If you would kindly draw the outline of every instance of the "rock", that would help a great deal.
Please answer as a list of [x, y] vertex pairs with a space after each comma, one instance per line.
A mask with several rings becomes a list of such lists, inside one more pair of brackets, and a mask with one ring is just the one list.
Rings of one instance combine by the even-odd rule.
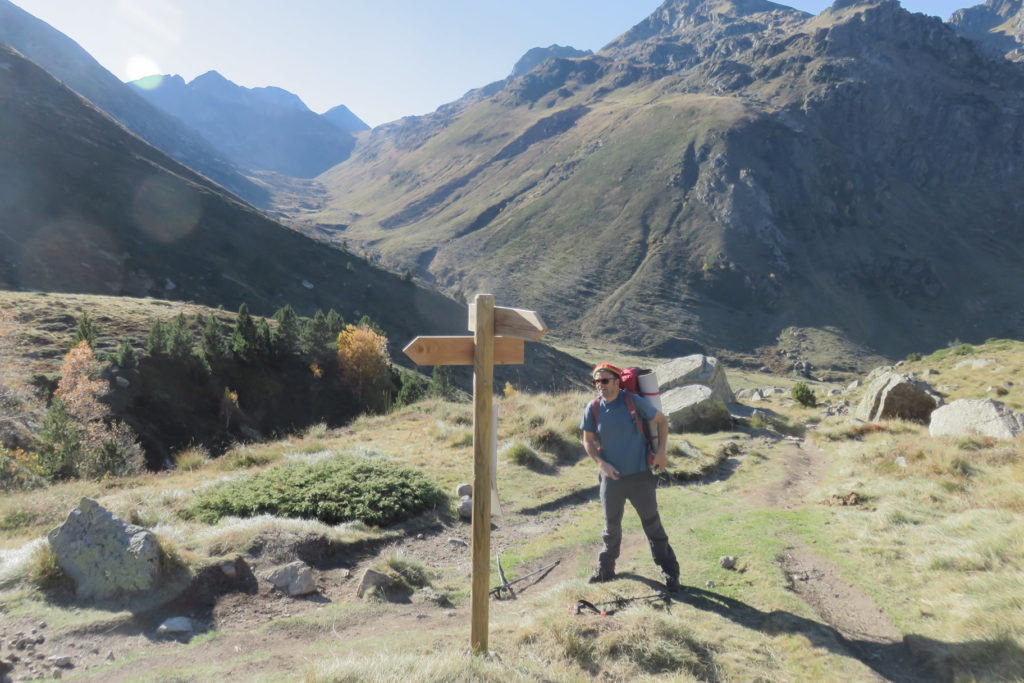
[[103, 600], [121, 597], [154, 588], [160, 578], [160, 548], [156, 536], [149, 530], [124, 522], [89, 498], [82, 498], [78, 507], [72, 510], [65, 522], [50, 532], [47, 537], [57, 563], [68, 577], [74, 582], [77, 598]]
[[661, 394], [662, 411], [669, 420], [670, 429], [676, 432], [700, 432], [707, 433], [729, 428], [732, 424], [730, 412], [723, 399], [715, 395], [711, 387], [692, 384], [671, 389]]
[[116, 384], [122, 388], [126, 388], [130, 386], [130, 381], [126, 378], [118, 375], [115, 379]]
[[64, 655], [65, 656], [52, 656], [47, 660], [52, 666], [60, 668], [73, 668], [72, 657]]
[[220, 565], [221, 572], [228, 578], [233, 579], [237, 576], [237, 569], [234, 562], [225, 562]]
[[14, 669], [14, 664], [6, 660], [0, 660], [0, 676], [4, 676], [8, 673]]
[[851, 382], [846, 388], [846, 391], [851, 391], [856, 389], [862, 386], [861, 380], [857, 379]]
[[993, 358], [978, 358], [974, 359], [970, 359], [961, 361], [954, 366], [954, 369], [961, 369], [966, 368], [976, 370], [992, 365], [996, 364], [997, 360]]
[[377, 587], [388, 587], [393, 583], [393, 579], [387, 575], [372, 569], [367, 569], [364, 573], [357, 591], [357, 597], [362, 598], [367, 591]]
[[472, 518], [473, 503], [471, 496], [463, 496], [459, 502], [457, 510], [460, 517], [465, 520], [471, 520]]
[[655, 368], [660, 390], [663, 396], [666, 392], [675, 388], [691, 385], [702, 385], [710, 388], [715, 396], [725, 403], [735, 402], [735, 397], [730, 387], [724, 370], [715, 357], [705, 356], [701, 354], [694, 354], [689, 356], [674, 359]]
[[306, 595], [317, 591], [312, 569], [305, 562], [296, 561], [275, 569], [265, 574], [264, 578], [277, 588], [283, 591], [290, 596]]
[[732, 556], [721, 556], [719, 560], [720, 566], [725, 569], [730, 570], [734, 569], [736, 564], [736, 557]]
[[454, 538], [449, 538], [449, 543], [454, 546], [461, 547], [468, 547], [469, 544], [465, 541], [460, 539]]
[[472, 497], [472, 484], [468, 483], [459, 483], [456, 488], [456, 496], [461, 498], [467, 496]]
[[858, 418], [873, 422], [888, 418], [895, 418], [928, 424], [932, 412], [943, 403], [942, 399], [931, 387], [928, 383], [909, 374], [885, 372], [880, 374], [870, 383], [861, 400], [856, 412]]
[[976, 435], [987, 436], [998, 439], [1012, 439], [1024, 432], [1024, 414], [1011, 412], [1001, 402], [991, 399], [960, 399], [939, 408], [932, 413], [929, 428], [930, 435], [934, 437], [943, 436]]
[[168, 618], [157, 628], [157, 635], [165, 636], [169, 636], [191, 634], [194, 629], [191, 619], [183, 616]]

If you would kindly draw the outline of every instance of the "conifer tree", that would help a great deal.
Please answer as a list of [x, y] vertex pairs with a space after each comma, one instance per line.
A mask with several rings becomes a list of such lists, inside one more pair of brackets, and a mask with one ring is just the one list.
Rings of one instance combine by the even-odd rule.
[[192, 333], [185, 315], [182, 311], [175, 319], [170, 328], [169, 336], [167, 345], [168, 353], [172, 358], [179, 360], [184, 360], [191, 356], [193, 341]]
[[133, 348], [127, 338], [122, 338], [121, 342], [114, 356], [114, 362], [119, 368], [126, 369], [131, 369], [137, 366], [137, 359]]
[[220, 325], [215, 315], [211, 313], [205, 320], [200, 338], [199, 347], [201, 353], [208, 363], [211, 363], [222, 358], [226, 349], [225, 340], [221, 332]]
[[333, 340], [346, 327], [343, 319], [332, 307], [326, 316], [326, 320], [330, 336]]
[[256, 323], [256, 354], [262, 358], [270, 358], [273, 354], [273, 348], [272, 333], [268, 321], [264, 318], [259, 318]]
[[166, 353], [168, 345], [168, 331], [166, 326], [162, 321], [158, 320], [153, 323], [148, 333], [146, 343], [146, 353], [152, 356]]
[[278, 324], [273, 331], [273, 348], [277, 357], [284, 358], [297, 354], [299, 350], [299, 343], [300, 329], [298, 316], [289, 304], [274, 313], [274, 318]]
[[77, 324], [76, 333], [72, 346], [77, 346], [78, 343], [84, 340], [90, 347], [94, 347], [97, 334], [97, 330], [86, 311], [83, 311], [82, 315], [79, 319]]
[[232, 352], [239, 358], [248, 359], [254, 356], [257, 351], [257, 340], [255, 323], [250, 315], [247, 304], [242, 303], [239, 308], [237, 317], [232, 332], [230, 342]]
[[322, 310], [318, 310], [313, 318], [305, 320], [300, 337], [300, 347], [302, 352], [315, 359], [320, 358], [331, 350], [332, 342], [334, 337], [331, 333], [326, 318]]

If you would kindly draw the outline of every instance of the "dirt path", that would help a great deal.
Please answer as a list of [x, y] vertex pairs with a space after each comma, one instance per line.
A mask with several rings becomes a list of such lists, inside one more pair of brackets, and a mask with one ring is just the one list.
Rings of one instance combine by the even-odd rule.
[[[791, 589], [805, 601], [851, 655], [870, 668], [877, 680], [907, 682], [944, 680], [926, 666], [905, 643], [902, 635], [885, 613], [866, 592], [843, 579], [837, 566], [800, 543], [792, 543], [779, 562]], [[753, 497], [766, 507], [789, 509], [819, 502], [809, 499], [828, 473], [830, 462], [829, 453], [807, 441], [801, 441], [783, 450], [783, 476], [776, 482], [757, 491]]]

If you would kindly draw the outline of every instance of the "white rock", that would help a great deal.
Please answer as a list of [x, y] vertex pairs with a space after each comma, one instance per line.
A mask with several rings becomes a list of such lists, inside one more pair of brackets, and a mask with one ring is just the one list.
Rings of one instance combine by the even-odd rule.
[[193, 632], [193, 625], [191, 619], [187, 617], [173, 617], [164, 621], [157, 629], [157, 634], [162, 635], [187, 634]]

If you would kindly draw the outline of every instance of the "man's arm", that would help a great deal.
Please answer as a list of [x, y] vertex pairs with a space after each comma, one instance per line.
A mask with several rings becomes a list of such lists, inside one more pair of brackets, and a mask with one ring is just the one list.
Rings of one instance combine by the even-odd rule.
[[598, 465], [601, 472], [611, 479], [617, 479], [619, 472], [609, 463], [601, 458], [599, 449], [593, 432], [583, 430], [583, 442], [584, 448], [587, 453]]

